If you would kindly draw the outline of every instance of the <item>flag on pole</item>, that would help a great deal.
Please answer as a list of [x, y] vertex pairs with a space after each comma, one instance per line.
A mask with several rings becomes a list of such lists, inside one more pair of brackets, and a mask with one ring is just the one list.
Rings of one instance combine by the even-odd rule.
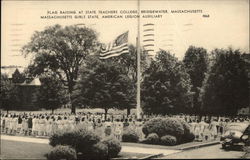
[[115, 40], [111, 42], [106, 46], [102, 46], [101, 48], [100, 59], [107, 59], [112, 57], [119, 56], [122, 54], [127, 53], [129, 53], [128, 44], [128, 31], [118, 36]]

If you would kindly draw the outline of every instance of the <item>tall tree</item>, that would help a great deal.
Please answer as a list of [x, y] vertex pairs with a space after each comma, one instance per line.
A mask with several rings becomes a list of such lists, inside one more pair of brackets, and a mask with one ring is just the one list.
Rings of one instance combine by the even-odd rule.
[[17, 105], [20, 104], [20, 100], [18, 92], [18, 89], [12, 81], [8, 79], [7, 75], [1, 74], [1, 84], [0, 101], [0, 108], [8, 110], [7, 111], [7, 112], [12, 109], [16, 109], [14, 108], [19, 106]]
[[186, 52], [184, 57], [183, 62], [185, 66], [187, 72], [190, 76], [192, 87], [191, 91], [195, 93], [193, 99], [193, 105], [194, 109], [193, 110], [196, 114], [201, 112], [201, 101], [199, 101], [199, 96], [200, 92], [204, 79], [209, 67], [209, 60], [208, 55], [206, 49], [199, 47], [190, 46]]
[[[79, 74], [79, 68], [84, 62], [86, 56], [95, 51], [96, 47], [96, 42], [97, 36], [94, 30], [85, 27], [81, 28], [75, 25], [63, 27], [58, 25], [48, 27], [44, 30], [39, 32], [36, 31], [33, 35], [29, 43], [23, 47], [23, 53], [26, 55], [33, 55], [34, 58], [31, 65], [29, 67], [29, 71], [34, 75], [40, 75], [45, 72], [51, 72], [55, 73], [68, 89], [69, 97], [71, 101], [71, 95], [75, 84]], [[73, 104], [71, 112], [75, 114], [75, 107]]]
[[20, 73], [18, 69], [16, 69], [14, 73], [12, 75], [12, 82], [15, 83], [23, 83], [25, 80], [25, 75]]
[[145, 76], [144, 80], [142, 84], [142, 99], [144, 104], [143, 109], [146, 113], [153, 113], [160, 114], [175, 113], [186, 112], [190, 109], [191, 105], [192, 93], [190, 92], [191, 88], [191, 84], [189, 76], [185, 70], [184, 65], [176, 58], [167, 51], [162, 50], [157, 53], [155, 60], [152, 61], [149, 68], [145, 70]]
[[[113, 61], [114, 65], [121, 65], [122, 67], [123, 73], [129, 77], [132, 84], [132, 89], [128, 89], [129, 93], [127, 94], [127, 98], [128, 102], [125, 108], [127, 109], [127, 115], [131, 114], [130, 113], [130, 109], [132, 108], [135, 108], [136, 102], [136, 95], [137, 71], [137, 49], [134, 45], [130, 44], [129, 47], [129, 53], [125, 54], [124, 54], [121, 56], [116, 57], [112, 57], [111, 61]], [[141, 73], [145, 73], [144, 72], [148, 67], [150, 63], [151, 59], [148, 55], [148, 54], [142, 47], [140, 52], [141, 54], [141, 60], [140, 64], [141, 68]], [[142, 81], [143, 79], [143, 74], [141, 79]], [[124, 109], [124, 106], [123, 108], [120, 109]]]
[[111, 59], [105, 60], [100, 60], [98, 56], [89, 56], [86, 65], [83, 67], [80, 78], [73, 95], [75, 96], [74, 101], [75, 104], [96, 108], [103, 108], [105, 111], [105, 119], [109, 108], [125, 108], [131, 105], [131, 100], [129, 95], [131, 88], [132, 90], [133, 85], [130, 78], [124, 73], [123, 67], [115, 62]]
[[65, 97], [66, 93], [66, 92], [62, 83], [56, 76], [57, 75], [44, 75], [44, 74], [40, 77], [41, 85], [41, 86], [38, 92], [37, 98], [39, 103], [40, 108], [51, 109], [53, 114], [55, 109], [59, 108], [68, 101], [66, 101], [67, 97]]
[[214, 114], [231, 115], [235, 115], [238, 109], [249, 105], [249, 98], [248, 81], [245, 63], [242, 57], [242, 53], [238, 50], [234, 50], [231, 48], [227, 49], [216, 49], [212, 51], [215, 56], [216, 54], [214, 65], [213, 65], [209, 74], [207, 78], [206, 84], [204, 86], [204, 91], [202, 96], [203, 104], [203, 110], [207, 113]]

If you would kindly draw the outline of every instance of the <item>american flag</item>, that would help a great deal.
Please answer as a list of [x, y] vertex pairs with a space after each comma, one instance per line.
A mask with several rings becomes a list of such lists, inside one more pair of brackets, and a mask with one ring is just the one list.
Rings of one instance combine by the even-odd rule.
[[129, 53], [128, 44], [128, 31], [118, 36], [115, 40], [111, 42], [107, 45], [105, 47], [103, 44], [101, 48], [100, 59], [107, 59], [112, 57], [119, 56], [122, 54], [127, 53]]

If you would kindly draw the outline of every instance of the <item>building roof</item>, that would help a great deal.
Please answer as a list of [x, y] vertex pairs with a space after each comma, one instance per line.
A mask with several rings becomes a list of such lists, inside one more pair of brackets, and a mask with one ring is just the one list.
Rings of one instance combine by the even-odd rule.
[[22, 86], [40, 86], [41, 84], [40, 80], [38, 79], [40, 78], [34, 78], [31, 82], [27, 82], [27, 80], [26, 80], [21, 84], [19, 85]]

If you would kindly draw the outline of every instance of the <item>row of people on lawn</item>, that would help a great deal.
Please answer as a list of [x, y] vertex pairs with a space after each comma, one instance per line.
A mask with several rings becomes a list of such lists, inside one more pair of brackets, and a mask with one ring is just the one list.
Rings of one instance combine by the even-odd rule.
[[[127, 117], [123, 115], [109, 115], [105, 118], [105, 114], [80, 114], [76, 115], [70, 114], [30, 114], [22, 113], [18, 115], [16, 114], [1, 114], [1, 128], [3, 133], [17, 135], [49, 136], [57, 132], [63, 132], [61, 131], [77, 128], [85, 128], [89, 130], [93, 130], [101, 136], [107, 136], [112, 134], [120, 140], [123, 133], [127, 130], [132, 130], [136, 131], [140, 139], [145, 138], [142, 129], [144, 123], [152, 118], [157, 116], [148, 116], [141, 119], [136, 119], [136, 115], [131, 115]], [[246, 121], [250, 122], [248, 118], [241, 119], [237, 118], [232, 119], [220, 118], [213, 118], [211, 121], [205, 118], [197, 120], [197, 117], [187, 116], [178, 116], [173, 117], [184, 119], [190, 125], [190, 129], [195, 135], [195, 140], [201, 141], [210, 139], [214, 139], [221, 135], [225, 133], [228, 122], [237, 121]]]
[[57, 132], [62, 132], [66, 130], [71, 130], [75, 128], [84, 128], [88, 130], [94, 130], [98, 135], [102, 136], [107, 136], [112, 134], [120, 140], [121, 140], [122, 133], [128, 130], [135, 130], [138, 134], [141, 139], [143, 138], [142, 128], [144, 121], [140, 120], [124, 119], [113, 119], [107, 118], [107, 120], [95, 117], [96, 118], [88, 118], [85, 116], [81, 117], [73, 116], [68, 116], [70, 117], [59, 115], [49, 116], [41, 115], [25, 116], [10, 115], [6, 116], [1, 116], [1, 128], [3, 133], [17, 135], [22, 135], [45, 136], [49, 136]]

